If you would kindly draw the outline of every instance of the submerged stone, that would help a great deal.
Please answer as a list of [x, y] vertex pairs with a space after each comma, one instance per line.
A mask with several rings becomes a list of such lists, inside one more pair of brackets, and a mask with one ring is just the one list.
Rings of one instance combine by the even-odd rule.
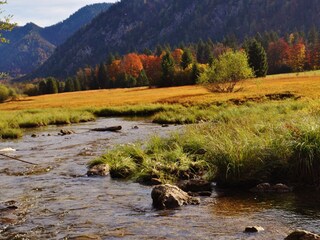
[[310, 232], [301, 230], [297, 230], [293, 232], [284, 239], [287, 240], [316, 240], [320, 239], [320, 235], [314, 234]]
[[272, 186], [270, 183], [263, 183], [259, 184], [255, 187], [249, 190], [252, 192], [261, 193], [269, 193], [267, 192], [274, 193], [283, 193], [292, 192], [292, 188], [291, 188], [284, 184], [280, 183], [277, 184]]
[[184, 191], [189, 192], [211, 192], [212, 190], [211, 182], [206, 181], [201, 179], [194, 179], [190, 180], [181, 181], [178, 183], [178, 187]]
[[260, 226], [249, 226], [245, 228], [244, 232], [247, 233], [255, 233], [264, 231], [264, 228]]
[[190, 196], [185, 192], [176, 186], [175, 186], [168, 184], [164, 184], [166, 185], [161, 185], [154, 187], [152, 191], [151, 196], [153, 200], [153, 206], [157, 209], [172, 209], [180, 207], [184, 205], [190, 205], [188, 204], [195, 205], [200, 204], [200, 199], [198, 198], [192, 197]]
[[89, 169], [87, 173], [88, 176], [105, 176], [109, 174], [110, 169], [108, 164], [98, 164], [100, 165], [96, 165]]

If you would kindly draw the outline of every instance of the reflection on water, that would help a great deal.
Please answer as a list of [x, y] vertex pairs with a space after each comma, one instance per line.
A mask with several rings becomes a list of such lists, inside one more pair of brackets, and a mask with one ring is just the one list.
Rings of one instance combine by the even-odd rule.
[[[310, 196], [290, 194], [274, 196], [261, 196], [249, 193], [241, 194], [230, 192], [215, 191], [211, 198], [203, 198], [201, 206], [188, 206], [178, 210], [166, 211], [155, 211], [151, 205], [151, 188], [130, 182], [112, 180], [108, 177], [104, 178], [89, 178], [85, 176], [86, 170], [86, 163], [114, 145], [147, 139], [150, 134], [166, 134], [178, 127], [161, 128], [160, 126], [140, 121], [130, 121], [118, 119], [100, 119], [94, 123], [87, 123], [63, 127], [73, 129], [77, 134], [65, 136], [57, 136], [60, 128], [52, 127], [44, 128], [37, 132], [38, 138], [29, 137], [34, 132], [27, 132], [23, 140], [0, 142], [0, 149], [10, 147], [17, 149], [12, 155], [28, 161], [39, 163], [39, 166], [34, 167], [18, 162], [0, 158], [0, 239], [64, 239], [81, 236], [93, 239], [100, 237], [104, 239], [221, 239], [282, 239], [293, 229], [300, 228], [319, 233], [320, 223], [319, 195]], [[106, 133], [89, 132], [91, 128], [108, 126], [122, 125], [124, 130], [120, 133]], [[256, 235], [248, 235], [243, 233], [244, 228], [249, 225], [260, 225], [264, 227], [265, 231]], [[19, 209], [13, 209], [7, 208], [8, 201]], [[139, 126], [138, 130], [132, 127]]]

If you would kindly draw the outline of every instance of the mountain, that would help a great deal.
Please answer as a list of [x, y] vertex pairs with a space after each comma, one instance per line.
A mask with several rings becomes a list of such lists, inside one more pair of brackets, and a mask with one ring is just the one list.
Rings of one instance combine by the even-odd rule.
[[82, 27], [91, 22], [93, 18], [109, 8], [112, 4], [104, 3], [85, 6], [73, 14], [67, 19], [59, 23], [49, 27], [42, 28], [32, 23], [29, 23], [22, 27], [16, 27], [13, 31], [2, 34], [10, 41], [10, 44], [1, 44], [0, 47], [1, 54], [0, 63], [0, 72], [7, 72], [13, 76], [17, 76], [32, 72], [47, 60], [52, 54], [57, 46], [61, 44], [69, 37]]
[[225, 36], [233, 35], [240, 39], [254, 35], [258, 32], [273, 31], [283, 34], [292, 31], [302, 31], [306, 32], [313, 26], [320, 27], [320, 6], [318, 0], [191, 0], [123, 0], [113, 5], [108, 11], [101, 14], [88, 25], [78, 31], [63, 44], [57, 48], [54, 54], [37, 70], [29, 78], [50, 76], [63, 77], [74, 74], [82, 66], [96, 64], [106, 59], [108, 53], [123, 53], [136, 50], [140, 51], [146, 48], [153, 48], [158, 44], [165, 44], [176, 45], [182, 42], [193, 42], [203, 39], [222, 40]]

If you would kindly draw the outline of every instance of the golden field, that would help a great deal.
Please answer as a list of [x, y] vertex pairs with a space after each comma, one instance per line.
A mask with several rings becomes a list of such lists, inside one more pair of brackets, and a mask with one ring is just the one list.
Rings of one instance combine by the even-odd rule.
[[232, 99], [238, 99], [259, 97], [267, 94], [287, 92], [288, 91], [298, 96], [314, 99], [320, 98], [320, 76], [315, 73], [313, 74], [299, 74], [268, 76], [268, 78], [247, 80], [241, 84], [242, 90], [235, 93], [211, 93], [202, 86], [188, 86], [165, 88], [157, 88], [153, 89], [145, 88], [121, 89], [101, 90], [77, 92], [38, 96], [34, 97], [24, 97], [17, 101], [13, 101], [0, 104], [0, 110], [15, 110], [36, 109], [59, 108], [74, 108], [97, 107], [122, 106], [126, 105], [160, 103], [170, 103], [195, 104], [202, 103], [223, 102]]

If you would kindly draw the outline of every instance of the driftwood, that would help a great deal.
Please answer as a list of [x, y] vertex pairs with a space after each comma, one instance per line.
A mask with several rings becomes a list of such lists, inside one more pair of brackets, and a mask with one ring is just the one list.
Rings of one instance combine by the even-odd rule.
[[102, 132], [110, 131], [111, 132], [116, 132], [121, 130], [122, 128], [122, 126], [111, 126], [113, 127], [100, 128], [96, 128], [91, 130], [91, 131]]
[[37, 164], [23, 160], [18, 158], [9, 156], [5, 154], [0, 153], [0, 157], [1, 156], [14, 160], [29, 164], [34, 165], [39, 165]]

